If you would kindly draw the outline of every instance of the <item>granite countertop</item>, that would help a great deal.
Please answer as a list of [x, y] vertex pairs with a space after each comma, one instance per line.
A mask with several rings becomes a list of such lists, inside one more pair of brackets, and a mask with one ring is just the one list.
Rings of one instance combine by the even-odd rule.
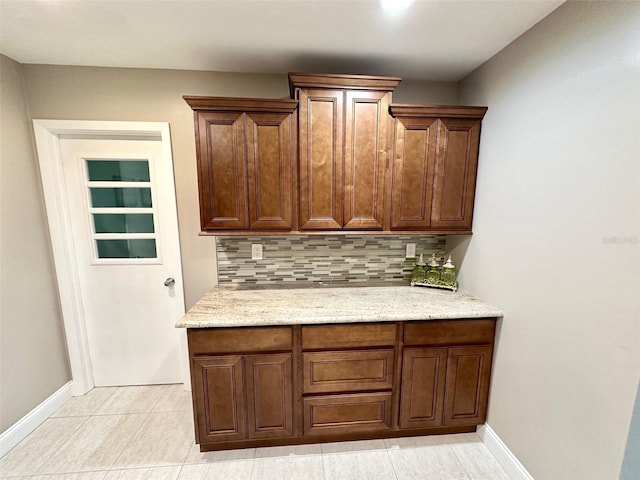
[[201, 298], [175, 325], [180, 328], [196, 328], [341, 323], [476, 318], [501, 317], [504, 312], [465, 293], [405, 286], [371, 286], [308, 288], [241, 288], [230, 286], [216, 286]]

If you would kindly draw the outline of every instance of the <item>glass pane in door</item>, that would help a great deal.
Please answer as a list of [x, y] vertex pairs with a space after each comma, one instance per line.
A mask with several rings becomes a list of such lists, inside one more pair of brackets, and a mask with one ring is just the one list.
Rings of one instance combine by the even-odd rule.
[[154, 233], [154, 227], [153, 214], [119, 214], [93, 214], [95, 233]]
[[148, 160], [87, 160], [87, 168], [89, 181], [114, 181], [137, 182], [149, 182], [150, 178]]
[[92, 207], [117, 207], [140, 208], [148, 208], [152, 207], [151, 193], [151, 189], [147, 187], [139, 188], [100, 187], [90, 187]]
[[126, 239], [104, 240], [98, 239], [97, 245], [98, 258], [157, 258], [155, 239]]

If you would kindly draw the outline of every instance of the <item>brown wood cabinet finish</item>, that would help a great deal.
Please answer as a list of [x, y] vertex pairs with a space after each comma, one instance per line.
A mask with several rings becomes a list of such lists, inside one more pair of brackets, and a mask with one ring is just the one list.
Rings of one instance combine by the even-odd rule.
[[447, 367], [447, 348], [409, 348], [404, 350], [403, 357], [401, 400], [399, 424], [400, 428], [423, 428], [439, 426], [443, 424], [444, 393]]
[[299, 113], [300, 215], [300, 230], [384, 230], [384, 191], [386, 164], [389, 146], [388, 131], [391, 119], [387, 110], [391, 101], [391, 92], [400, 80], [394, 78], [322, 75], [289, 74], [292, 94], [300, 101]]
[[406, 230], [445, 231], [464, 233], [471, 233], [476, 179], [481, 121], [487, 109], [482, 107], [402, 105], [393, 103], [389, 109], [395, 120], [394, 158], [391, 175], [391, 201], [392, 205], [390, 228], [394, 230]]
[[394, 351], [390, 349], [382, 350], [368, 350], [325, 352], [305, 352], [303, 356], [304, 374], [304, 393], [321, 393], [345, 391], [382, 390], [392, 388], [393, 376]]
[[201, 223], [202, 230], [251, 230], [290, 231], [293, 227], [293, 181], [295, 162], [295, 125], [292, 114], [297, 106], [296, 100], [282, 100], [203, 97], [184, 97], [194, 111], [195, 119]]
[[470, 423], [480, 424], [486, 420], [486, 414], [490, 379], [492, 355], [492, 346], [467, 347], [455, 347], [449, 348], [448, 357], [448, 366], [444, 421], [445, 426], [466, 425]]
[[362, 234], [471, 233], [476, 182], [480, 126], [487, 107], [392, 104], [392, 94], [400, 78], [354, 75], [289, 73], [290, 95], [298, 100], [184, 96], [194, 111], [201, 225], [204, 234], [246, 235], [255, 232], [265, 235], [291, 234], [317, 234], [336, 231]]
[[343, 112], [344, 106], [344, 95], [342, 90], [302, 90], [299, 94], [299, 172], [300, 178], [299, 195], [300, 229], [341, 229], [343, 224], [342, 197], [344, 153], [343, 146], [344, 124]]
[[390, 228], [396, 230], [428, 229], [431, 225], [431, 208], [433, 192], [433, 179], [435, 164], [437, 136], [437, 120], [430, 118], [423, 119], [409, 118], [396, 120], [395, 129], [394, 155], [391, 170], [391, 217]]
[[221, 356], [194, 358], [192, 365], [194, 410], [203, 414], [196, 416], [196, 425], [197, 439], [200, 443], [239, 440], [245, 439], [243, 383], [241, 356], [234, 356]]
[[293, 435], [292, 380], [292, 354], [277, 354], [263, 355], [252, 355], [245, 357], [247, 409], [248, 413], [248, 438], [265, 438], [288, 437]]
[[385, 437], [471, 431], [485, 420], [490, 378], [496, 319], [489, 319], [395, 322], [300, 326], [213, 328], [188, 330], [189, 350], [191, 363], [196, 440], [204, 450]]

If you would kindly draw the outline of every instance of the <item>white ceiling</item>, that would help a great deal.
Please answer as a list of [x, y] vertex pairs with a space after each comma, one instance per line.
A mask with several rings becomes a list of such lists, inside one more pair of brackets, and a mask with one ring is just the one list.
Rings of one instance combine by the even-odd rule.
[[491, 57], [560, 5], [565, 0], [417, 0], [403, 17], [390, 17], [381, 11], [376, 0], [0, 0], [0, 52], [22, 63], [182, 69], [195, 70], [276, 73], [295, 71], [322, 73], [350, 73], [399, 76], [406, 79], [457, 81]]

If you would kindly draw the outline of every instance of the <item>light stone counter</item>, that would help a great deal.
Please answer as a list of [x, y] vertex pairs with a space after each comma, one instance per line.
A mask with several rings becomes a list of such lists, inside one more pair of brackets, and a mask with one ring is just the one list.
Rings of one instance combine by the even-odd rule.
[[177, 322], [176, 327], [193, 328], [254, 326], [394, 321], [502, 317], [504, 312], [467, 294], [404, 285], [400, 286], [300, 288], [254, 289], [244, 289], [235, 287], [217, 286], [206, 294]]

